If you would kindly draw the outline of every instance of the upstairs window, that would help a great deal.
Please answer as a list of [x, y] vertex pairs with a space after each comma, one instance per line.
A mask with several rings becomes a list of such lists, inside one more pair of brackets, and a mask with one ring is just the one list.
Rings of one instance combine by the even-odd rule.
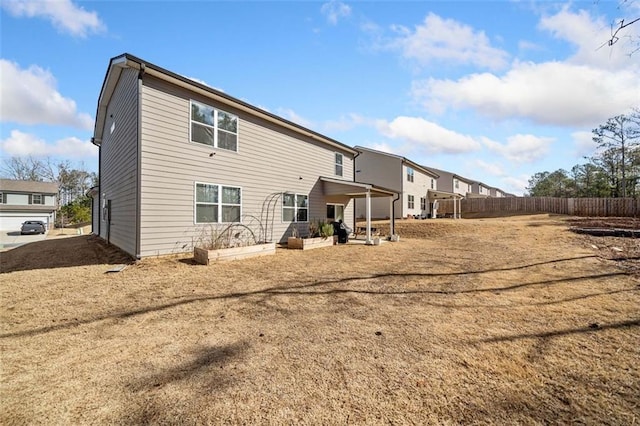
[[457, 190], [459, 187], [459, 182], [456, 178], [454, 181], [454, 185]]
[[212, 147], [233, 151], [237, 151], [238, 135], [238, 117], [234, 115], [195, 101], [191, 101], [191, 133], [190, 140], [193, 142], [211, 146]]
[[308, 222], [308, 195], [296, 194], [292, 194], [284, 193], [282, 199], [282, 218], [283, 222]]
[[29, 204], [44, 205], [44, 196], [41, 194], [31, 194], [29, 197]]
[[223, 223], [240, 222], [241, 212], [241, 188], [202, 183], [196, 183], [195, 206], [195, 223]]
[[410, 182], [414, 182], [414, 171], [412, 168], [408, 167], [407, 168], [407, 181]]
[[339, 153], [335, 153], [335, 175], [338, 176], [343, 176], [343, 155]]
[[431, 179], [431, 183], [430, 181], [431, 185], [431, 189], [435, 189], [434, 186], [434, 179]]

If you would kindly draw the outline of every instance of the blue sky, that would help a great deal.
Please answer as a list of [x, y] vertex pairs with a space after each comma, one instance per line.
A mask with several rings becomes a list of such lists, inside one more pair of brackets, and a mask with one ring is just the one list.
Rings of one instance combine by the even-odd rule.
[[75, 166], [97, 171], [97, 150], [90, 142], [98, 97], [110, 57], [126, 52], [198, 81], [352, 146], [361, 145], [398, 154], [424, 165], [444, 169], [520, 195], [532, 173], [572, 167], [594, 152], [591, 130], [611, 117], [640, 106], [640, 52], [630, 55], [640, 33], [640, 23], [625, 28], [617, 45], [600, 47], [611, 36], [611, 23], [640, 16], [640, 1], [388, 1], [321, 2], [303, 1], [142, 1], [0, 0], [1, 37], [0, 74], [0, 154], [4, 158], [30, 155], [69, 160]]

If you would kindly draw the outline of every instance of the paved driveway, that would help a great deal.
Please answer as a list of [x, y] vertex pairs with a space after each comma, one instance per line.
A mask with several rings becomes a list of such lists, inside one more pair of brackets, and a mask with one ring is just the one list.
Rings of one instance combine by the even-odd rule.
[[21, 235], [19, 231], [0, 231], [0, 250], [12, 248], [17, 247], [24, 244], [37, 241], [41, 241], [46, 239], [48, 232], [44, 234], [30, 235]]

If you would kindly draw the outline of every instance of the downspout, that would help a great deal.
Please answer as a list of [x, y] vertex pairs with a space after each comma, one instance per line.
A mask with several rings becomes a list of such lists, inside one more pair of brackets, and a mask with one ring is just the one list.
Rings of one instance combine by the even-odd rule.
[[[353, 161], [353, 182], [357, 182], [356, 179], [356, 175], [357, 171], [356, 166], [356, 159], [360, 154], [360, 152], [357, 152], [355, 156], [354, 154]], [[353, 219], [352, 226], [355, 231], [356, 228], [356, 219], [357, 221], [356, 212], [356, 199], [352, 199], [354, 203], [353, 210]]]
[[137, 151], [137, 162], [136, 185], [136, 240], [135, 245], [136, 259], [141, 259], [141, 171], [142, 163], [141, 159], [142, 153], [142, 145], [141, 141], [142, 129], [142, 99], [143, 79], [145, 72], [145, 64], [142, 63], [138, 75], [138, 88], [137, 111], [137, 133], [136, 137]]
[[397, 193], [397, 194], [396, 198], [392, 201], [392, 215], [390, 225], [390, 229], [391, 235], [395, 235], [395, 203], [400, 199], [401, 195], [401, 193]]
[[[101, 189], [100, 181], [101, 175], [101, 144], [97, 144], [94, 137], [91, 138], [91, 143], [98, 147], [99, 151], [98, 152], [98, 186], [97, 184], [98, 192], [97, 190], [98, 196], [98, 204], [97, 209], [98, 209], [97, 232], [97, 236], [100, 237], [101, 225], [102, 220]], [[95, 216], [92, 210], [92, 225]], [[96, 230], [92, 229], [93, 232], [95, 233]]]

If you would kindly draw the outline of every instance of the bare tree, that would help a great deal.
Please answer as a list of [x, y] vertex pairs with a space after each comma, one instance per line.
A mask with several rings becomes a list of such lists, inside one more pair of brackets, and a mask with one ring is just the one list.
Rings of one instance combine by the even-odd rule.
[[[619, 42], [623, 38], [627, 38], [631, 46], [629, 53], [629, 57], [640, 50], [640, 36], [636, 35], [630, 35], [624, 34], [624, 30], [635, 24], [640, 25], [640, 16], [630, 16], [632, 17], [622, 18], [611, 23], [611, 37], [603, 43], [600, 47], [607, 46], [611, 47]], [[618, 9], [623, 9], [625, 6], [632, 10], [631, 4], [636, 3], [637, 0], [620, 0], [618, 4]]]
[[55, 181], [54, 173], [49, 160], [38, 159], [31, 156], [26, 157], [11, 157], [3, 162], [0, 172], [2, 176], [8, 179], [36, 181]]
[[[640, 143], [640, 113], [637, 109], [631, 114], [627, 115], [623, 114], [608, 119], [606, 123], [593, 130], [593, 141], [596, 142], [599, 148], [604, 150], [600, 156], [600, 160], [606, 160], [607, 165], [605, 168], [609, 170], [612, 183], [616, 188], [620, 188], [621, 196], [626, 198], [627, 194], [627, 175], [630, 171], [634, 175], [636, 171], [633, 165], [634, 155]], [[635, 178], [632, 180], [635, 187]]]

